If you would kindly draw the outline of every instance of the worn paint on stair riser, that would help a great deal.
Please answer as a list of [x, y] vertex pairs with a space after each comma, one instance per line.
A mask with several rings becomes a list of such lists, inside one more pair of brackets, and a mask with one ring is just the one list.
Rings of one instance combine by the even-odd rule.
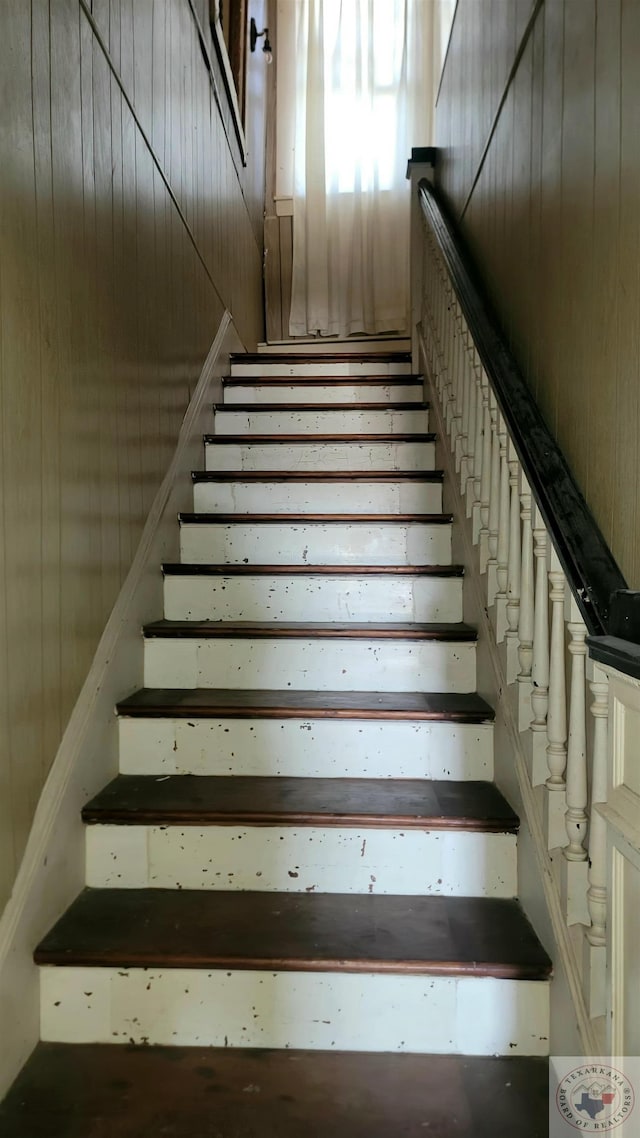
[[476, 643], [329, 639], [283, 639], [217, 638], [210, 640], [153, 637], [145, 640], [145, 686], [161, 688], [223, 688], [283, 689], [323, 691], [424, 691], [466, 693], [475, 690]]
[[333, 362], [327, 362], [318, 357], [301, 362], [271, 361], [267, 358], [264, 363], [254, 360], [244, 363], [234, 359], [231, 369], [234, 378], [266, 376], [325, 376], [330, 378], [340, 376], [368, 377], [374, 374], [380, 376], [403, 376], [412, 374], [412, 366], [410, 362], [377, 360], [344, 360]]
[[205, 620], [342, 621], [377, 621], [456, 622], [462, 619], [462, 577], [376, 577], [371, 575], [339, 577], [261, 576], [250, 577], [184, 576], [170, 574], [164, 580], [164, 615], [169, 620]]
[[268, 776], [463, 779], [493, 779], [493, 725], [358, 720], [240, 719], [120, 718], [120, 773], [150, 775], [184, 774], [205, 775], [264, 775]]
[[382, 471], [433, 470], [435, 466], [435, 444], [431, 442], [319, 443], [295, 443], [278, 446], [257, 443], [253, 444], [207, 444], [205, 450], [206, 471], [302, 471], [358, 471], [371, 470]]
[[323, 385], [303, 383], [297, 385], [271, 384], [244, 385], [225, 384], [223, 402], [232, 404], [289, 403], [306, 404], [325, 403], [329, 404], [362, 402], [379, 404], [420, 401], [423, 397], [423, 384], [405, 384], [395, 383], [390, 385], [357, 383], [352, 385], [348, 384], [332, 385], [330, 381]]
[[379, 893], [401, 895], [426, 895], [515, 897], [517, 890], [516, 836], [505, 834], [366, 828], [263, 826], [160, 826], [95, 824], [87, 828], [87, 884], [92, 887], [257, 890], [288, 892]]
[[275, 435], [283, 434], [388, 433], [429, 432], [429, 413], [427, 409], [395, 410], [382, 408], [378, 410], [340, 410], [304, 411], [283, 409], [276, 411], [254, 410], [249, 409], [240, 411], [223, 410], [215, 415], [215, 431], [216, 435], [249, 433]]
[[41, 967], [42, 1037], [45, 1041], [268, 1047], [485, 1055], [498, 1054], [545, 1055], [548, 1049], [549, 985], [544, 982], [463, 977], [167, 969], [85, 968], [73, 967]]
[[197, 482], [194, 486], [194, 508], [196, 512], [247, 513], [336, 513], [359, 514], [381, 513], [388, 514], [440, 513], [442, 506], [442, 488], [441, 483], [396, 481], [378, 483], [354, 482], [346, 472], [344, 482], [252, 482], [244, 482], [240, 479], [232, 482]]
[[450, 525], [410, 523], [339, 523], [287, 524], [283, 520], [282, 524], [182, 524], [180, 534], [181, 560], [198, 564], [209, 563], [248, 564], [446, 565], [451, 563], [451, 529]]

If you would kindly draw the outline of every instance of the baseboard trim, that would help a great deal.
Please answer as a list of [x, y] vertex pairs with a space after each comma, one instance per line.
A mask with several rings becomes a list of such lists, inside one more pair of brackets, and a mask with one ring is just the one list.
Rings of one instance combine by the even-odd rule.
[[225, 310], [181, 425], [173, 458], [152, 503], [135, 556], [106, 625], [87, 676], [68, 723], [38, 804], [27, 845], [10, 899], [0, 920], [0, 1098], [4, 1094], [39, 1038], [39, 976], [31, 957], [36, 944], [84, 885], [85, 858], [81, 808], [117, 771], [118, 751], [116, 703], [141, 685], [143, 672], [142, 625], [162, 612], [162, 562], [177, 557], [179, 534], [176, 516], [192, 503], [191, 470], [201, 464], [204, 434], [211, 423], [211, 405], [221, 398], [222, 378], [228, 369], [229, 355], [244, 351], [229, 312]]

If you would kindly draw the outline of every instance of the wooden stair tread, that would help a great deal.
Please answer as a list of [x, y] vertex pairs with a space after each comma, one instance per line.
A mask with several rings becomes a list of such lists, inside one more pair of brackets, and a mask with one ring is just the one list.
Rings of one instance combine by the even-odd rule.
[[244, 365], [248, 363], [267, 364], [275, 363], [294, 364], [313, 362], [328, 363], [390, 362], [405, 363], [411, 363], [411, 352], [389, 349], [388, 351], [370, 352], [324, 352], [320, 353], [306, 352], [264, 352], [231, 354], [230, 363]]
[[244, 412], [251, 414], [258, 413], [291, 412], [300, 413], [326, 411], [363, 411], [367, 412], [374, 411], [392, 412], [397, 411], [425, 411], [429, 409], [429, 404], [421, 399], [420, 401], [388, 402], [382, 404], [378, 402], [368, 403], [308, 403], [292, 402], [270, 403], [255, 402], [227, 403], [215, 403], [214, 408], [216, 414], [227, 412], [235, 413]]
[[223, 577], [248, 576], [293, 576], [316, 577], [332, 576], [341, 577], [364, 576], [406, 576], [448, 578], [461, 578], [464, 574], [463, 565], [401, 565], [389, 566], [367, 565], [331, 565], [295, 564], [291, 565], [275, 564], [213, 564], [177, 562], [163, 564], [163, 573], [167, 575], [188, 576], [218, 576]]
[[230, 376], [223, 379], [223, 387], [284, 386], [313, 386], [317, 387], [326, 386], [414, 386], [421, 388], [424, 382], [421, 376], [413, 375], [385, 375], [377, 374], [369, 376], [356, 375], [352, 376], [321, 376], [317, 375], [291, 376], [287, 375], [239, 377]]
[[288, 525], [305, 524], [404, 524], [451, 525], [454, 517], [451, 513], [387, 514], [313, 513], [306, 514], [282, 513], [243, 513], [181, 512], [178, 517], [181, 524], [284, 524]]
[[491, 976], [500, 978], [545, 980], [551, 973], [551, 963], [517, 902], [510, 899], [305, 893], [235, 892], [165, 889], [85, 889], [35, 950], [35, 962], [40, 965], [128, 967], [207, 968], [300, 971], [384, 972], [442, 975]]
[[425, 1133], [450, 1138], [548, 1138], [548, 1061], [517, 1056], [507, 1058], [323, 1051], [271, 1050], [39, 1043], [0, 1108], [0, 1131], [4, 1138], [159, 1138], [298, 1138], [305, 1133], [311, 1138], [408, 1138]]
[[256, 621], [174, 620], [161, 619], [144, 626], [144, 633], [147, 638], [204, 639], [220, 638], [225, 639], [362, 639], [446, 642], [476, 642], [477, 630], [464, 623], [420, 623], [408, 621], [391, 621], [383, 623], [363, 622], [290, 622]]
[[476, 693], [455, 694], [451, 693], [344, 692], [276, 690], [143, 688], [119, 703], [117, 709], [121, 716], [191, 718], [198, 717], [233, 718], [292, 718], [307, 719], [330, 718], [380, 719], [481, 723], [493, 721], [495, 711]]
[[399, 779], [311, 778], [252, 776], [207, 776], [177, 775], [166, 777], [119, 775], [84, 807], [82, 814], [85, 823], [211, 825], [279, 825], [395, 827], [513, 834], [518, 828], [518, 818], [495, 786], [491, 782]]
[[288, 481], [303, 482], [366, 482], [370, 483], [415, 482], [443, 483], [443, 470], [389, 471], [314, 471], [292, 470], [256, 471], [235, 470], [237, 471], [192, 471], [192, 479], [193, 483], [215, 482], [284, 482]]
[[208, 445], [276, 445], [280, 444], [291, 445], [310, 445], [330, 443], [361, 444], [374, 443], [432, 443], [438, 438], [434, 432], [372, 433], [351, 433], [300, 433], [269, 435], [248, 433], [226, 434], [204, 434], [204, 442]]

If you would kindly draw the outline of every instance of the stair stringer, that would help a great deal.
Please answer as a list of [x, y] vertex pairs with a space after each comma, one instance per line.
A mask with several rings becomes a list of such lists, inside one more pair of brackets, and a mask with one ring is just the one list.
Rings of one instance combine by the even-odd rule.
[[591, 1020], [584, 998], [579, 964], [574, 946], [562, 912], [560, 897], [535, 798], [529, 779], [518, 721], [518, 708], [507, 680], [506, 646], [496, 640], [496, 612], [485, 605], [486, 590], [481, 581], [480, 546], [473, 541], [473, 519], [467, 517], [466, 504], [459, 489], [460, 477], [449, 443], [437, 387], [431, 374], [422, 329], [418, 326], [418, 369], [425, 375], [425, 396], [431, 407], [431, 428], [436, 434], [436, 466], [444, 470], [443, 509], [453, 515], [452, 560], [465, 566], [463, 590], [463, 620], [477, 627], [477, 693], [495, 709], [494, 740], [494, 781], [521, 819], [518, 843], [518, 896], [524, 910], [554, 963], [551, 996], [550, 1054], [593, 1055], [602, 1053], [602, 1043], [597, 1023]]
[[175, 516], [192, 505], [191, 470], [202, 465], [203, 436], [212, 426], [212, 404], [221, 398], [223, 376], [228, 372], [230, 354], [244, 352], [229, 311], [224, 312], [184, 417], [173, 458], [152, 503], [133, 562], [118, 595], [42, 791], [17, 879], [0, 922], [0, 1100], [40, 1038], [40, 972], [33, 962], [33, 950], [44, 933], [85, 886], [85, 829], [81, 819], [81, 807], [117, 773], [119, 749], [116, 703], [142, 685], [144, 645], [139, 628], [156, 617], [163, 604], [163, 583], [160, 567], [164, 560], [178, 559], [179, 533]]

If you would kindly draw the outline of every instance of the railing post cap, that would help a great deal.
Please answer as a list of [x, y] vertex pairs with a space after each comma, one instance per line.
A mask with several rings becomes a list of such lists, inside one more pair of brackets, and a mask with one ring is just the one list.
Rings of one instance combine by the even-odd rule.
[[411, 179], [413, 174], [422, 177], [432, 175], [435, 168], [437, 156], [437, 147], [413, 147], [407, 163], [406, 179]]

